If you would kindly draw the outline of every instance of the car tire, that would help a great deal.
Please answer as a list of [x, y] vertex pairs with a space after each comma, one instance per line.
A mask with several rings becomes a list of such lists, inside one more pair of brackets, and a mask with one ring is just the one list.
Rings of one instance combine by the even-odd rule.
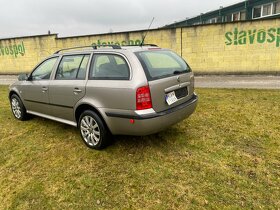
[[98, 114], [90, 110], [85, 110], [81, 115], [79, 119], [79, 122], [78, 127], [83, 141], [86, 145], [87, 146], [92, 149], [100, 150], [104, 148], [109, 145], [111, 139], [111, 135], [105, 124]]
[[26, 109], [18, 95], [14, 94], [10, 97], [10, 103], [12, 111], [13, 114], [16, 119], [23, 121], [27, 119], [28, 114], [26, 113]]

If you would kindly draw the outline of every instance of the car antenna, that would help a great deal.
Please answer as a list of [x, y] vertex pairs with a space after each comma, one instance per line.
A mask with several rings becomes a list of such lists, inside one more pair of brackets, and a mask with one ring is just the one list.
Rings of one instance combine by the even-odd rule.
[[144, 44], [145, 39], [148, 33], [153, 22], [155, 18], [153, 17], [151, 22], [145, 35], [144, 36], [140, 45], [142, 47]]

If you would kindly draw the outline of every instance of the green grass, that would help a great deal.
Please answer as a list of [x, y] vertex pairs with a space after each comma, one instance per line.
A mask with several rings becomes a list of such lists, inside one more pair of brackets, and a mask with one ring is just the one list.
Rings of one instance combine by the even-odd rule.
[[1, 86], [0, 92], [0, 209], [158, 209], [201, 209], [206, 208], [213, 209], [280, 209], [280, 91], [237, 90], [198, 89], [199, 103], [197, 110], [191, 117], [165, 131], [158, 134], [146, 137], [131, 137], [123, 136], [115, 137], [115, 143], [103, 151], [90, 150], [82, 143], [78, 131], [73, 127], [36, 117], [26, 122], [16, 121], [11, 114], [7, 98], [8, 91], [6, 86]]

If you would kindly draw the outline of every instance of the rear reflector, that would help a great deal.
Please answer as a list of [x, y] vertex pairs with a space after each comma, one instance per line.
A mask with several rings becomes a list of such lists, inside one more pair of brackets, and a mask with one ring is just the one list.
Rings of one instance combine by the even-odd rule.
[[139, 110], [149, 109], [152, 108], [152, 102], [151, 97], [150, 90], [149, 86], [143, 86], [145, 87], [141, 87], [137, 89], [136, 94], [136, 109]]

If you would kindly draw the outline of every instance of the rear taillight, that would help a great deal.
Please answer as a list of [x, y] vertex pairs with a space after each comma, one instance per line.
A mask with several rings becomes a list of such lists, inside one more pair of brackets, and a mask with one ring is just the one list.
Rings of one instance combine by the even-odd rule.
[[151, 97], [150, 90], [149, 86], [143, 86], [145, 87], [141, 87], [137, 89], [136, 94], [136, 109], [139, 110], [149, 109], [152, 108], [152, 102]]

